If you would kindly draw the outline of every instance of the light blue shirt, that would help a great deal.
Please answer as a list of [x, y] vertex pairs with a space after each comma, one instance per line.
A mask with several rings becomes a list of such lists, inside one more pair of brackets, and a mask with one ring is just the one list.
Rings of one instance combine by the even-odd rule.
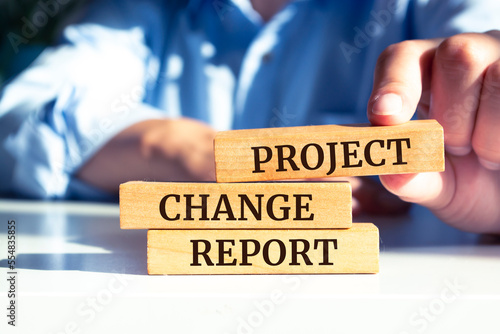
[[192, 0], [187, 7], [175, 9], [168, 1], [107, 0], [94, 2], [80, 22], [66, 27], [59, 45], [48, 48], [24, 71], [3, 87], [0, 96], [0, 162], [0, 191], [31, 198], [65, 198], [104, 199], [110, 196], [81, 182], [74, 176], [77, 170], [114, 135], [132, 124], [146, 119], [187, 116], [203, 120], [219, 130], [356, 122], [366, 122], [366, 105], [371, 91], [373, 70], [378, 56], [388, 45], [404, 40], [450, 36], [462, 32], [481, 32], [500, 28], [500, 2], [496, 0], [440, 0], [292, 1], [265, 25], [247, 0]]

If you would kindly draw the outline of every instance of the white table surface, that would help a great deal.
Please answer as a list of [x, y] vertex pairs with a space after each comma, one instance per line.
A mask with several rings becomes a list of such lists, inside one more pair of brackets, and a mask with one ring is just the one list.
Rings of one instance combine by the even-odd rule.
[[[461, 232], [443, 224], [423, 208], [414, 207], [408, 216], [389, 218], [369, 218], [379, 226], [381, 239], [380, 273], [373, 275], [328, 275], [148, 276], [146, 270], [146, 230], [120, 230], [118, 205], [62, 202], [58, 203], [0, 200], [0, 312], [0, 333], [222, 333], [345, 333], [500, 333], [500, 242], [498, 238]], [[7, 249], [6, 226], [9, 219], [16, 219], [17, 231], [18, 311], [16, 328], [7, 325]]]

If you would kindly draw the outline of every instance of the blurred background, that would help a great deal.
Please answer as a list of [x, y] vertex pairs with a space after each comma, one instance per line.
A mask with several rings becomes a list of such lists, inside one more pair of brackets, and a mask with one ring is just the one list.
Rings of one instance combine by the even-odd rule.
[[70, 21], [76, 19], [78, 15], [80, 7], [90, 0], [0, 0], [0, 86], [21, 71], [33, 61], [41, 52], [47, 46], [57, 41], [62, 27]]

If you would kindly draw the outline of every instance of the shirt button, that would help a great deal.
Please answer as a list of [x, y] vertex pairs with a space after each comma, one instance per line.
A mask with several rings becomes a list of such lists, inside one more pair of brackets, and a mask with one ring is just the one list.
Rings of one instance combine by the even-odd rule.
[[262, 57], [262, 62], [264, 63], [268, 63], [272, 60], [273, 56], [272, 52], [269, 52], [265, 53]]

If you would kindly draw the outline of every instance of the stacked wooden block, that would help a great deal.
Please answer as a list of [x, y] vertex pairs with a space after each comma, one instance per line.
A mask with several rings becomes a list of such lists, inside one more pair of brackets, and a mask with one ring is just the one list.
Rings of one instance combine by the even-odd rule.
[[364, 125], [336, 125], [231, 131], [219, 133], [215, 139], [216, 183], [127, 182], [120, 186], [120, 217], [121, 229], [148, 229], [148, 274], [271, 274], [304, 273], [378, 273], [379, 237], [377, 227], [370, 223], [352, 223], [351, 209], [352, 201], [351, 189], [348, 182], [257, 182], [262, 181], [368, 175], [444, 171], [444, 148], [442, 127], [435, 121], [411, 121], [401, 126], [375, 127]]

